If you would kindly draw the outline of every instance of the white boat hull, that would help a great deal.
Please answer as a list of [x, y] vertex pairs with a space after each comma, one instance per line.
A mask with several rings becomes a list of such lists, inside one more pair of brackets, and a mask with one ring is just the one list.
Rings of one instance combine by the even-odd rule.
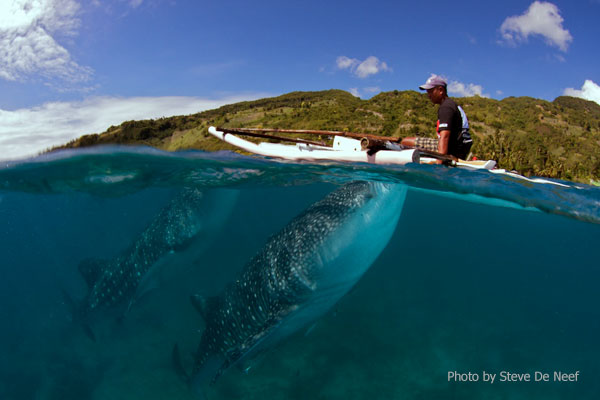
[[325, 161], [363, 163], [386, 165], [403, 165], [409, 163], [419, 163], [419, 151], [415, 149], [401, 150], [402, 151], [381, 150], [369, 155], [367, 150], [361, 150], [360, 140], [343, 137], [335, 136], [333, 147], [322, 146], [302, 143], [291, 145], [275, 143], [252, 143], [233, 134], [222, 132], [213, 127], [209, 127], [209, 133], [223, 141], [241, 149], [259, 155], [295, 161]]

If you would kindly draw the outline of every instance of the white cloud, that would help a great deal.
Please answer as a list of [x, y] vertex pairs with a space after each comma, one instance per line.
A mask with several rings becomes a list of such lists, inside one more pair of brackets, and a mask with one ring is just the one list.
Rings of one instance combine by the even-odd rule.
[[112, 125], [117, 125], [127, 120], [151, 119], [176, 115], [186, 115], [232, 103], [265, 97], [265, 94], [247, 94], [218, 99], [207, 99], [191, 97], [141, 97], [129, 98], [97, 97], [78, 102], [55, 102], [32, 108], [12, 111], [0, 110], [0, 159], [7, 160], [30, 156], [56, 145], [60, 145], [85, 134], [98, 133], [102, 132]]
[[559, 54], [555, 54], [554, 56], [556, 60], [560, 61], [558, 62], [564, 62], [562, 63], [566, 62], [565, 56], [564, 58], [563, 56]]
[[70, 83], [84, 82], [90, 79], [93, 73], [91, 68], [79, 65], [72, 58], [69, 52], [57, 42], [57, 38], [74, 36], [80, 24], [77, 16], [80, 7], [76, 0], [15, 0], [9, 1], [3, 0], [0, 4], [0, 78], [12, 81], [22, 81], [35, 77], [41, 77], [47, 80], [57, 79]]
[[136, 8], [140, 6], [143, 2], [145, 0], [130, 0], [129, 3], [132, 8]]
[[347, 56], [339, 56], [336, 60], [337, 67], [340, 69], [349, 69], [356, 68], [354, 67], [360, 63], [358, 59], [346, 57]]
[[381, 71], [389, 71], [389, 68], [385, 62], [380, 62], [378, 58], [373, 56], [369, 56], [366, 60], [362, 62], [357, 66], [355, 74], [361, 78], [365, 78], [371, 75], [377, 74]]
[[451, 81], [448, 85], [448, 93], [460, 97], [480, 96], [481, 97], [490, 97], [489, 94], [484, 94], [482, 86], [471, 83], [465, 84], [461, 82], [455, 81]]
[[374, 87], [365, 87], [363, 90], [367, 93], [377, 93], [381, 92], [381, 88], [376, 86]]
[[585, 80], [585, 81], [581, 89], [579, 90], [572, 88], [568, 88], [564, 90], [564, 95], [583, 98], [584, 99], [593, 101], [600, 104], [600, 86], [591, 80]]
[[353, 96], [361, 98], [364, 96], [368, 98], [380, 92], [381, 92], [381, 88], [376, 86], [372, 87], [364, 87], [361, 89], [354, 87], [349, 89], [349, 91]]
[[523, 15], [507, 17], [500, 28], [500, 31], [504, 42], [511, 45], [515, 45], [519, 42], [526, 41], [530, 35], [538, 35], [543, 37], [548, 45], [555, 46], [565, 52], [573, 38], [568, 30], [564, 29], [562, 24], [564, 20], [561, 16], [558, 7], [552, 3], [546, 2], [534, 1]]
[[348, 69], [351, 73], [360, 78], [367, 78], [368, 76], [376, 74], [383, 71], [391, 71], [391, 69], [386, 62], [380, 61], [376, 56], [370, 56], [363, 61], [361, 61], [355, 58], [350, 58], [346, 56], [340, 56], [336, 59], [337, 69]]

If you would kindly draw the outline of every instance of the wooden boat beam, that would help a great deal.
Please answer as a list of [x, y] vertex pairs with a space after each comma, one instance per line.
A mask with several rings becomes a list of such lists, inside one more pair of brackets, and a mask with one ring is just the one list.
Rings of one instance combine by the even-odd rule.
[[215, 129], [225, 132], [228, 130], [234, 130], [240, 132], [256, 132], [279, 133], [301, 134], [327, 136], [341, 136], [359, 139], [366, 138], [370, 140], [389, 141], [395, 143], [399, 143], [402, 139], [388, 136], [382, 136], [363, 133], [348, 132], [342, 131], [316, 130], [299, 130], [289, 129], [267, 128], [226, 128], [218, 127]]
[[327, 146], [326, 142], [319, 142], [296, 138], [292, 138], [274, 135], [266, 134], [262, 134], [257, 131], [248, 131], [241, 129], [234, 129], [224, 128], [218, 127], [217, 130], [227, 133], [253, 137], [272, 139], [289, 142], [296, 143], [300, 143], [321, 146]]

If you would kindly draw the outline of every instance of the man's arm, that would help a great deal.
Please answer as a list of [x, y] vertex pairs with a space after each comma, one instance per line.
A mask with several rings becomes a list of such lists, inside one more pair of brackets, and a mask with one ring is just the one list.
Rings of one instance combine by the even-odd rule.
[[[440, 136], [438, 143], [438, 152], [442, 154], [448, 154], [448, 144], [450, 136], [450, 130], [443, 130], [439, 132]], [[443, 160], [438, 160], [437, 159], [436, 164], [443, 164]]]
[[450, 130], [444, 130], [440, 131], [440, 137], [438, 143], [438, 152], [442, 154], [448, 154], [448, 146], [450, 135]]

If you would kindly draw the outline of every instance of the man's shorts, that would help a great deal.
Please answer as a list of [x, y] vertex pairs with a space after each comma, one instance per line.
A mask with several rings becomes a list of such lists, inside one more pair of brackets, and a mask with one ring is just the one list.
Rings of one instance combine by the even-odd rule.
[[415, 139], [415, 143], [416, 147], [425, 150], [437, 152], [438, 150], [438, 143], [439, 139], [433, 138], [416, 137]]

